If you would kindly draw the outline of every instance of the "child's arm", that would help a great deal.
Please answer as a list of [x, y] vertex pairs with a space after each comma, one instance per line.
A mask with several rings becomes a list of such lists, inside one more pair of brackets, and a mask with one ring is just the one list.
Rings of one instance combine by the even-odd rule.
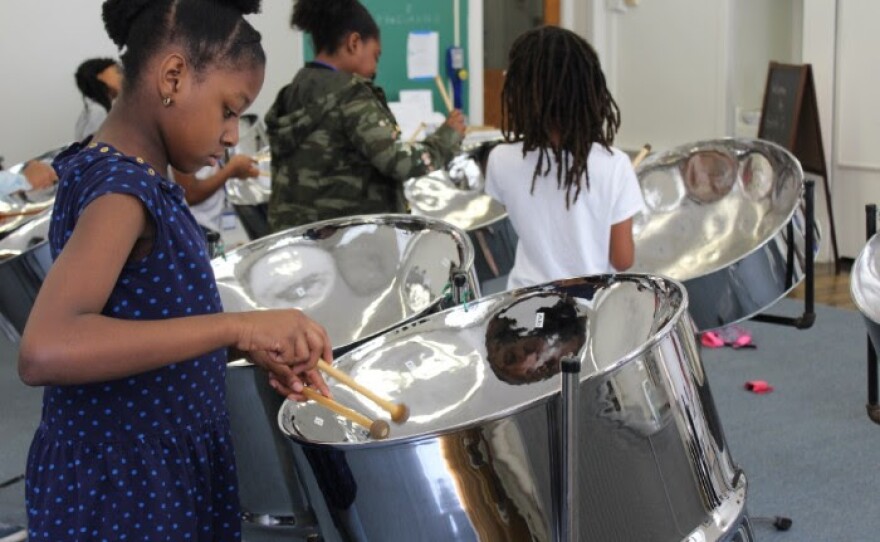
[[259, 176], [259, 171], [254, 160], [246, 155], [233, 155], [226, 164], [212, 175], [205, 179], [198, 179], [193, 175], [185, 174], [176, 170], [173, 174], [175, 182], [184, 188], [186, 201], [190, 205], [195, 205], [203, 202], [224, 186], [227, 181], [231, 178], [245, 179]]
[[634, 262], [634, 243], [632, 233], [632, 217], [612, 225], [610, 236], [609, 257], [611, 265], [618, 271], [624, 271], [630, 268]]
[[341, 105], [343, 118], [350, 141], [356, 150], [369, 159], [372, 165], [385, 176], [402, 182], [410, 178], [422, 176], [432, 171], [444, 168], [459, 150], [464, 132], [464, 120], [460, 112], [453, 113], [437, 131], [422, 142], [411, 144], [404, 142], [394, 119], [380, 104], [367, 87], [363, 86], [351, 100]]
[[36, 300], [22, 338], [19, 359], [19, 372], [23, 381], [31, 385], [62, 385], [95, 382], [121, 378], [192, 358], [217, 349], [232, 346], [247, 352], [264, 352], [269, 361], [290, 365], [294, 374], [313, 368], [320, 356], [329, 361], [332, 357], [330, 342], [323, 328], [296, 310], [268, 311], [208, 315], [152, 321], [133, 321], [110, 318], [100, 314], [130, 254], [152, 235], [154, 227], [141, 203], [133, 196], [109, 194], [98, 198], [86, 207], [64, 249], [50, 270]]

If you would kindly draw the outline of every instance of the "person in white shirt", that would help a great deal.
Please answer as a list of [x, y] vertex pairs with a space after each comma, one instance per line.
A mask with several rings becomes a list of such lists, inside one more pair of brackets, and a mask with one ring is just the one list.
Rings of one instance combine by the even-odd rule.
[[75, 74], [75, 80], [78, 88], [83, 98], [83, 109], [78, 118], [75, 127], [75, 141], [81, 141], [96, 132], [103, 122], [111, 108], [112, 102], [118, 95], [122, 86], [122, 73], [118, 63], [110, 58], [93, 58], [85, 61], [79, 65]]
[[[247, 236], [234, 215], [226, 198], [225, 183], [231, 178], [246, 179], [255, 179], [260, 173], [255, 160], [250, 155], [238, 154], [230, 157], [229, 161], [213, 166], [206, 166], [191, 175], [169, 168], [172, 179], [183, 187], [186, 201], [197, 222], [203, 227], [220, 233], [227, 247], [231, 248], [235, 245], [247, 240]], [[231, 224], [223, 224], [224, 214], [230, 214]]]
[[502, 131], [508, 143], [498, 145], [490, 154], [486, 170], [486, 192], [505, 206], [510, 220], [519, 237], [514, 264], [508, 278], [508, 289], [538, 284], [564, 278], [624, 271], [632, 265], [634, 258], [632, 218], [644, 209], [644, 202], [636, 175], [626, 154], [611, 146], [620, 122], [619, 110], [606, 85], [597, 54], [585, 40], [568, 30], [549, 26], [526, 32], [515, 41], [511, 49], [502, 100], [504, 114]]

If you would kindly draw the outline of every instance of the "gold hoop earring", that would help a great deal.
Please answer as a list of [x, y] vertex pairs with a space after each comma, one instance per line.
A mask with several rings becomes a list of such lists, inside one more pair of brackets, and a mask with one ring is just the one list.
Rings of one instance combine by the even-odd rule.
[[172, 102], [172, 100], [170, 96], [165, 96], [162, 100], [162, 104], [167, 107], [168, 106], [170, 106]]

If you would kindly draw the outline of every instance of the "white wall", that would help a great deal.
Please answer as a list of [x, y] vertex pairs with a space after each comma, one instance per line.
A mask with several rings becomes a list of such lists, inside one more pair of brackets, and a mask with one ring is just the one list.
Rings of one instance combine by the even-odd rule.
[[656, 149], [663, 149], [698, 140], [725, 136], [728, 129], [727, 110], [730, 20], [729, 0], [702, 1], [698, 0], [642, 1], [638, 7], [618, 15], [616, 31], [606, 73], [611, 75], [611, 89], [621, 109], [622, 123], [616, 144], [622, 148], [635, 149], [648, 142]]
[[[760, 110], [762, 104], [769, 62], [794, 63], [798, 62], [799, 57], [794, 54], [793, 28], [800, 25], [800, 19], [794, 20], [794, 0], [737, 0], [734, 7], [732, 46], [731, 98], [734, 111]], [[748, 135], [756, 137], [758, 125], [753, 125], [754, 133]]]
[[4, 156], [7, 167], [47, 150], [58, 147], [72, 140], [75, 122], [83, 106], [72, 75], [79, 63], [89, 57], [103, 56], [116, 57], [116, 49], [104, 31], [100, 12], [101, 0], [81, 0], [61, 2], [54, 0], [4, 0], [0, 24], [0, 73], [4, 73], [4, 81], [0, 88], [0, 114], [2, 118], [0, 129], [0, 155]]
[[469, 115], [468, 120], [471, 125], [479, 126], [484, 123], [484, 62], [483, 54], [484, 46], [484, 0], [468, 0], [468, 25], [467, 32], [469, 48], [468, 54], [469, 90]]
[[[0, 73], [5, 74], [0, 90], [0, 156], [4, 156], [7, 167], [50, 149], [66, 144], [72, 140], [75, 121], [83, 106], [72, 74], [83, 59], [99, 56], [118, 57], [118, 52], [104, 31], [101, 15], [102, 0], [2, 0], [2, 13], [0, 17]], [[288, 0], [268, 0], [263, 2], [263, 13], [251, 17], [255, 27], [263, 33], [268, 58], [266, 81], [262, 92], [250, 111], [264, 113], [280, 88], [302, 64], [301, 38], [288, 25], [292, 3]]]
[[[832, 189], [838, 241], [841, 257], [856, 257], [865, 244], [864, 219], [864, 206], [869, 203], [880, 203], [880, 158], [877, 151], [880, 147], [880, 114], [876, 105], [877, 87], [880, 82], [880, 70], [878, 66], [878, 52], [880, 45], [876, 24], [880, 17], [880, 3], [875, 0], [838, 0], [836, 12], [816, 0], [811, 0], [813, 32], [836, 35], [834, 46], [825, 51], [809, 50], [814, 57], [814, 67], [825, 82], [830, 71], [830, 84], [823, 85], [826, 100], [829, 94], [834, 105], [829, 125], [827, 115], [822, 118], [823, 132], [832, 134], [831, 163]], [[819, 15], [825, 15], [824, 21], [819, 19]]]

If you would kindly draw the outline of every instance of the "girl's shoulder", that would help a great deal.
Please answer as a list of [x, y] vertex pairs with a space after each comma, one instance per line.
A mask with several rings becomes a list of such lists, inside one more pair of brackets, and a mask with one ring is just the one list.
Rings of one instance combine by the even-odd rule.
[[94, 141], [89, 138], [81, 142], [74, 143], [58, 155], [53, 161], [53, 167], [60, 178], [67, 174], [73, 174], [80, 176], [100, 170], [102, 166], [108, 166], [112, 164], [118, 167], [126, 166], [126, 173], [134, 175], [139, 174], [150, 176], [157, 174], [143, 159], [123, 154], [110, 145]]
[[501, 142], [493, 147], [489, 154], [489, 160], [505, 160], [509, 158], [517, 157], [522, 158], [523, 156], [523, 146], [521, 142]]
[[159, 188], [172, 193], [181, 192], [179, 185], [167, 179], [141, 158], [124, 154], [108, 144], [86, 140], [72, 145], [57, 156], [53, 163], [59, 178], [59, 188], [58, 197], [65, 199], [73, 199], [81, 204], [91, 200], [95, 196], [111, 192], [119, 192], [131, 194], [145, 200], [153, 197]]

